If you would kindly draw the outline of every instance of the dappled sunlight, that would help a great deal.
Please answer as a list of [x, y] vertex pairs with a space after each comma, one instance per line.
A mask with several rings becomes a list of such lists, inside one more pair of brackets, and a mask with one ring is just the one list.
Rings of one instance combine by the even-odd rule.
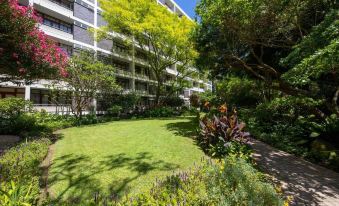
[[151, 187], [153, 182], [158, 178], [164, 177], [176, 171], [185, 169], [193, 166], [194, 162], [199, 162], [204, 153], [189, 139], [193, 137], [195, 130], [193, 119], [189, 118], [169, 118], [167, 119], [157, 119], [125, 121], [121, 121], [93, 126], [66, 129], [59, 131], [64, 135], [55, 145], [55, 153], [50, 168], [48, 182], [48, 186], [51, 197], [56, 200], [66, 200], [72, 202], [77, 202], [82, 199], [94, 198], [95, 195], [100, 194], [118, 199], [126, 194], [134, 193], [145, 189]]
[[[294, 203], [298, 205], [312, 202], [318, 205], [324, 202], [331, 202], [339, 198], [339, 174], [320, 166], [311, 163], [287, 153], [276, 149], [261, 142], [254, 140], [251, 143], [255, 151], [253, 155], [254, 158], [262, 169], [270, 174], [275, 176], [278, 180], [282, 181], [285, 192], [285, 195], [292, 195], [294, 198]], [[333, 205], [335, 205], [334, 201]]]
[[[107, 194], [108, 195], [118, 197], [129, 192], [129, 184], [133, 181], [148, 174], [150, 172], [154, 170], [165, 171], [171, 171], [177, 169], [179, 165], [155, 159], [149, 152], [142, 152], [133, 157], [123, 153], [116, 155], [111, 155], [104, 157], [102, 161], [93, 163], [90, 157], [83, 155], [65, 155], [54, 160], [53, 169], [49, 179], [49, 186], [53, 186], [56, 182], [62, 182], [68, 186], [56, 195], [56, 200], [63, 200], [66, 193], [71, 194], [72, 202], [85, 197], [93, 197], [97, 193]], [[97, 177], [102, 173], [121, 169], [126, 168], [132, 175], [125, 178], [113, 177], [110, 181], [108, 188], [102, 187], [101, 180]], [[67, 200], [71, 200], [68, 197]]]
[[191, 138], [195, 137], [197, 134], [197, 125], [198, 125], [195, 118], [193, 117], [189, 118], [186, 119], [189, 121], [170, 123], [169, 122], [166, 126], [167, 129], [172, 132], [176, 135], [178, 136], [182, 136], [186, 137]]

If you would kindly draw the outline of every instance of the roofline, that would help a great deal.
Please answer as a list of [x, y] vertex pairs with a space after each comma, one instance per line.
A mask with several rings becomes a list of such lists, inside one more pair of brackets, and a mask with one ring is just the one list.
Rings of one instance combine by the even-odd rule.
[[[180, 6], [174, 1], [176, 0], [168, 0], [172, 3], [173, 3], [177, 10], [178, 8], [180, 11], [181, 12], [189, 19], [192, 21], [194, 21]], [[157, 1], [160, 3], [161, 3], [159, 0]]]
[[176, 0], [169, 0], [173, 3], [174, 3], [175, 6], [189, 19], [193, 21], [193, 20], [179, 5], [174, 1]]

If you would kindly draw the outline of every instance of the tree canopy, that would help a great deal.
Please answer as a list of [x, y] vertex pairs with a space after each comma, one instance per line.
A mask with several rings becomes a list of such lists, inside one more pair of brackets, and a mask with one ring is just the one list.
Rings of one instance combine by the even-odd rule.
[[151, 70], [155, 75], [157, 82], [156, 97], [156, 101], [159, 101], [160, 96], [164, 94], [164, 84], [166, 81], [166, 69], [178, 63], [181, 65], [176, 68], [180, 74], [175, 77], [185, 79], [190, 74], [194, 72], [188, 68], [191, 66], [196, 55], [190, 36], [191, 31], [195, 27], [195, 23], [186, 17], [180, 17], [176, 14], [172, 13], [166, 8], [158, 4], [156, 0], [136, 0], [132, 1], [126, 0], [100, 0], [101, 6], [104, 10], [103, 15], [108, 24], [107, 26], [101, 28], [101, 31], [114, 31], [122, 33], [130, 37], [131, 41], [137, 43], [137, 47], [141, 49], [146, 53], [147, 61]]
[[0, 0], [0, 73], [2, 74], [1, 81], [12, 81], [25, 80], [26, 84], [34, 80], [42, 78], [51, 79], [61, 75], [66, 76], [65, 68], [67, 65], [67, 55], [36, 26], [40, 22], [40, 18], [35, 13], [34, 9], [30, 7], [20, 6], [16, 0]]
[[302, 96], [316, 99], [316, 100], [328, 102], [327, 109], [338, 114], [336, 107], [338, 92], [338, 13], [335, 9], [335, 1], [329, 0], [256, 0], [252, 1], [246, 0], [232, 0], [228, 1], [218, 0], [202, 0], [196, 9], [201, 21], [195, 33], [196, 45], [200, 55], [197, 61], [201, 68], [208, 68], [214, 77], [223, 76], [227, 73], [236, 73], [260, 80], [265, 83], [267, 87], [280, 91], [285, 94], [295, 96]]
[[57, 95], [56, 97], [61, 96], [66, 98], [72, 97], [72, 101], [71, 106], [72, 111], [77, 118], [81, 118], [84, 110], [91, 110], [92, 102], [95, 99], [101, 98], [107, 94], [110, 94], [120, 89], [116, 84], [115, 79], [115, 71], [112, 66], [104, 64], [96, 59], [94, 55], [88, 51], [84, 51], [79, 54], [74, 56], [70, 59], [68, 67], [66, 68], [67, 76], [61, 79], [63, 82], [57, 82], [53, 87]]

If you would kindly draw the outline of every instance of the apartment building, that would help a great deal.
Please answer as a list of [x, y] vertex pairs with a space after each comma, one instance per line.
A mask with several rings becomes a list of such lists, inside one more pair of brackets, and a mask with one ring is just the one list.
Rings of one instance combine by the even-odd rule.
[[[126, 93], [131, 92], [135, 92], [141, 95], [144, 105], [151, 105], [155, 97], [155, 79], [149, 69], [145, 60], [145, 55], [142, 50], [137, 49], [133, 55], [123, 42], [124, 37], [116, 33], [112, 33], [114, 40], [103, 40], [99, 42], [94, 40], [88, 30], [91, 28], [98, 28], [107, 24], [102, 17], [102, 10], [97, 0], [76, 0], [72, 1], [66, 0], [18, 0], [21, 5], [32, 5], [42, 18], [42, 23], [38, 26], [49, 36], [66, 52], [70, 55], [80, 50], [94, 50], [100, 60], [114, 65], [117, 70], [116, 72], [117, 82], [123, 88]], [[19, 86], [11, 83], [6, 83], [0, 86], [0, 98], [10, 97], [11, 96], [22, 97], [33, 102], [36, 108], [42, 108], [50, 112], [56, 111], [56, 108], [50, 100], [48, 88], [49, 81], [42, 80], [30, 85], [23, 85]], [[211, 90], [211, 83], [192, 79], [193, 88], [184, 88], [180, 96], [187, 102], [191, 94], [203, 92], [206, 90]], [[172, 0], [158, 0], [158, 3], [166, 7], [171, 11], [178, 14], [179, 16], [188, 15]], [[173, 67], [167, 69], [167, 79], [173, 79], [177, 73], [175, 64]]]

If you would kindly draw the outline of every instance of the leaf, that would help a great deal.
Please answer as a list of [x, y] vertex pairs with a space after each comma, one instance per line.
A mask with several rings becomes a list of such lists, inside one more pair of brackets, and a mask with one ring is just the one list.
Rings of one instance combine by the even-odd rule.
[[311, 138], [315, 138], [319, 136], [320, 136], [320, 134], [316, 132], [312, 132], [310, 135]]
[[222, 141], [225, 142], [225, 140], [220, 136], [217, 137]]

